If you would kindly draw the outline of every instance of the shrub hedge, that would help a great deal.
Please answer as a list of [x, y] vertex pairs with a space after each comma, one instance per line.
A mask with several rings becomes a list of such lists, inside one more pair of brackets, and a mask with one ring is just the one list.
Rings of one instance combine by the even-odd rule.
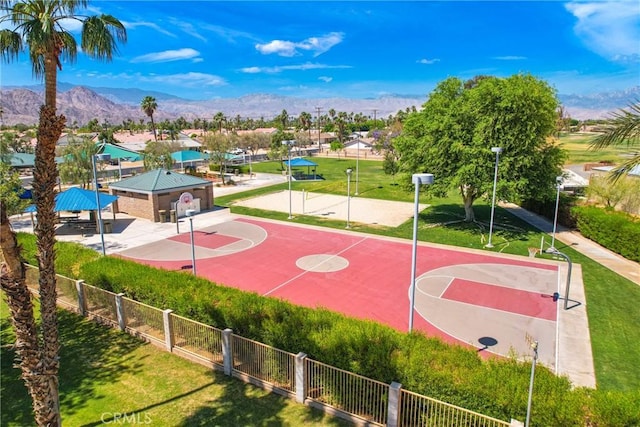
[[590, 206], [581, 206], [572, 208], [572, 212], [576, 219], [577, 228], [582, 235], [619, 254], [630, 260], [640, 262], [640, 220], [626, 213], [607, 209]]
[[[58, 260], [70, 260], [64, 253], [71, 250], [80, 261], [57, 266], [60, 274], [83, 279], [88, 283], [115, 292], [122, 292], [134, 299], [163, 309], [170, 308], [178, 314], [220, 328], [231, 328], [238, 334], [294, 353], [305, 352], [313, 359], [387, 383], [398, 380], [406, 389], [501, 419], [525, 419], [531, 365], [508, 357], [482, 359], [474, 349], [445, 343], [417, 332], [406, 334], [377, 323], [350, 318], [321, 308], [311, 309], [294, 305], [285, 301], [218, 285], [183, 272], [161, 270], [114, 257], [98, 257], [91, 249], [85, 249], [89, 255], [78, 256], [78, 244], [57, 243]], [[567, 377], [559, 377], [540, 365], [536, 371], [531, 426], [601, 426], [636, 425], [640, 417], [640, 393], [607, 393], [581, 388], [573, 389]], [[27, 262], [34, 262], [34, 253], [26, 255]], [[21, 235], [20, 239], [33, 239], [33, 235]]]

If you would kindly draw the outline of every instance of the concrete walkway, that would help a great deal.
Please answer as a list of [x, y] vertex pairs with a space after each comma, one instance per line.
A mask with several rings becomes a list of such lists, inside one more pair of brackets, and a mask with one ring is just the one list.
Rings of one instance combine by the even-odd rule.
[[[629, 260], [615, 253], [584, 237], [577, 232], [571, 231], [565, 227], [557, 225], [555, 240], [561, 242], [613, 271], [639, 285], [640, 285], [640, 264], [636, 262]], [[517, 205], [510, 203], [501, 203], [500, 206], [509, 212], [539, 229], [544, 232], [550, 234], [553, 232], [553, 223], [547, 219], [541, 216], [526, 210]], [[561, 250], [562, 246], [555, 244], [556, 248]], [[551, 238], [547, 241], [550, 245]]]

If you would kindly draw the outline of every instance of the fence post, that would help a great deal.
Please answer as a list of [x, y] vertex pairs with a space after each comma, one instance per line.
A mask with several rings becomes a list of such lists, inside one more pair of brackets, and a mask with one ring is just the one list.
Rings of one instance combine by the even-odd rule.
[[116, 294], [116, 308], [118, 324], [121, 331], [125, 331], [126, 327], [126, 321], [123, 303], [122, 298], [124, 295], [124, 293], [120, 293]]
[[233, 366], [232, 341], [232, 329], [228, 328], [223, 330], [222, 339], [222, 348], [223, 360], [224, 374], [230, 376], [232, 373]]
[[173, 323], [171, 313], [174, 311], [170, 309], [164, 309], [163, 312], [163, 323], [165, 340], [165, 344], [167, 351], [171, 352], [174, 345]]
[[79, 312], [82, 316], [86, 316], [86, 302], [84, 290], [84, 280], [80, 279], [75, 281], [78, 299], [78, 306]]
[[307, 354], [300, 352], [295, 356], [295, 391], [296, 395], [295, 399], [297, 403], [304, 403], [307, 395], [307, 390], [306, 371], [305, 369]]
[[387, 427], [396, 427], [399, 425], [400, 405], [400, 392], [403, 385], [397, 382], [392, 382], [389, 388], [388, 406], [387, 417]]

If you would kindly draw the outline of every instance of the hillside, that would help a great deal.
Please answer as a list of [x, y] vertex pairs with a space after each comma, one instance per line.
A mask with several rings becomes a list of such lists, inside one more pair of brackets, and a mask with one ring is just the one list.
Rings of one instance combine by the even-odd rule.
[[[261, 118], [270, 119], [286, 110], [289, 115], [296, 116], [303, 112], [309, 112], [315, 117], [319, 107], [321, 114], [326, 114], [330, 109], [364, 114], [371, 117], [384, 118], [411, 107], [419, 108], [426, 101], [426, 97], [390, 96], [373, 99], [325, 98], [319, 99], [308, 99], [267, 94], [254, 94], [241, 97], [200, 101], [189, 100], [158, 92], [149, 92], [137, 89], [88, 88], [61, 83], [60, 88], [69, 90], [60, 91], [58, 97], [59, 112], [66, 115], [68, 125], [82, 125], [95, 118], [100, 122], [121, 123], [129, 118], [134, 121], [147, 120], [147, 116], [139, 109], [139, 102], [145, 95], [155, 96], [159, 107], [154, 117], [158, 121], [175, 119], [181, 116], [188, 120], [213, 117], [217, 112], [222, 112], [228, 117]], [[640, 98], [640, 86], [623, 91], [587, 95], [558, 95], [571, 117], [582, 120], [605, 118], [610, 112], [627, 107], [629, 103]], [[20, 123], [33, 124], [37, 122], [38, 109], [43, 101], [42, 86], [32, 86], [28, 88], [6, 88], [1, 91], [0, 103], [3, 123], [9, 125]]]

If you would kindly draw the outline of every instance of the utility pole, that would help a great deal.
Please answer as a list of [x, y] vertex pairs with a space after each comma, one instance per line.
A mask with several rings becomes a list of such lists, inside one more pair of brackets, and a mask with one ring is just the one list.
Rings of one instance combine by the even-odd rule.
[[321, 107], [315, 107], [315, 108], [317, 112], [317, 119], [318, 139], [318, 147], [320, 153], [321, 151], [321, 136], [320, 117]]
[[374, 115], [374, 129], [376, 126], [376, 114], [378, 110], [377, 109], [373, 109]]

